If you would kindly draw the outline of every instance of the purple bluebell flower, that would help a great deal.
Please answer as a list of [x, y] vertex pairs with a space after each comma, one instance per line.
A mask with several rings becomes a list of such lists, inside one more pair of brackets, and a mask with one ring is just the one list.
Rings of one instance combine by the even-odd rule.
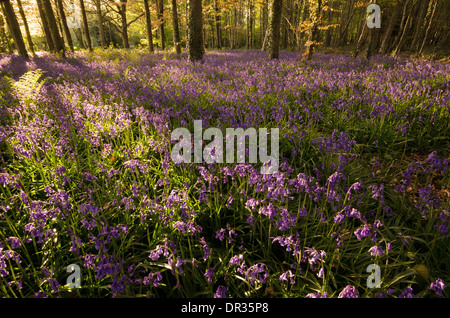
[[414, 298], [413, 290], [412, 287], [408, 286], [409, 287], [406, 287], [404, 291], [399, 295], [399, 298]]
[[215, 293], [214, 294], [214, 298], [227, 298], [226, 294], [227, 290], [225, 286], [221, 285], [219, 285]]
[[437, 293], [435, 294], [442, 297], [443, 295], [444, 297], [443, 292], [446, 286], [443, 280], [439, 278], [438, 278], [433, 282], [431, 283], [429, 288], [430, 290], [434, 290]]
[[357, 292], [355, 287], [350, 285], [348, 285], [339, 293], [338, 298], [358, 298]]

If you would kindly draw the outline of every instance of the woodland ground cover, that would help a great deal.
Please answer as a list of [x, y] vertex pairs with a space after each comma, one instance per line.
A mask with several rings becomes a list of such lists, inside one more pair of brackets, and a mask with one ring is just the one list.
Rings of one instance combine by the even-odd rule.
[[[190, 63], [171, 54], [146, 54], [140, 51], [101, 50], [90, 53], [78, 52], [62, 59], [46, 53], [26, 60], [11, 54], [0, 57], [0, 282], [1, 297], [149, 297], [448, 297], [449, 267], [449, 213], [450, 64], [401, 58], [374, 57], [367, 61], [342, 55], [315, 55], [312, 61], [302, 62], [301, 53], [282, 52], [279, 61], [270, 61], [262, 51], [230, 51], [208, 52], [203, 63]], [[194, 120], [202, 120], [203, 128], [278, 128], [280, 132], [280, 167], [275, 174], [261, 175], [258, 164], [175, 164], [171, 159], [171, 131], [182, 126], [192, 131]], [[81, 288], [70, 291], [65, 286], [69, 264], [81, 266]], [[373, 263], [380, 267], [380, 288], [368, 288], [366, 268]]]

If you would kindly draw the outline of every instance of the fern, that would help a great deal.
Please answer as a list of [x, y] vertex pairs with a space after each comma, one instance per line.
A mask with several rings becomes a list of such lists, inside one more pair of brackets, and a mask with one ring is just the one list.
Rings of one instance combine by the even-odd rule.
[[18, 97], [26, 100], [33, 99], [36, 97], [45, 81], [39, 81], [45, 72], [45, 71], [38, 69], [37, 70], [29, 71], [24, 74], [20, 77], [18, 81], [16, 81], [10, 78], [5, 78], [7, 87], [11, 89]]

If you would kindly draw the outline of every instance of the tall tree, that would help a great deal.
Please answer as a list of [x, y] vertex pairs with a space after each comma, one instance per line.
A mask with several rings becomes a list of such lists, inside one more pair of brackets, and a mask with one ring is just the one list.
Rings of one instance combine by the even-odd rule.
[[[96, 9], [97, 21], [97, 25], [99, 30], [100, 40], [101, 45], [104, 49], [107, 45], [106, 44], [106, 40], [105, 31], [103, 23], [103, 17], [101, 7], [101, 0], [94, 0], [95, 5]], [[58, 0], [60, 1], [62, 0]]]
[[314, 0], [314, 5], [310, 7], [311, 26], [309, 32], [308, 40], [306, 44], [306, 50], [305, 55], [308, 60], [310, 60], [314, 51], [315, 46], [318, 39], [318, 33], [319, 29], [318, 29], [321, 18], [322, 6], [322, 0]]
[[37, 1], [42, 1], [42, 5], [45, 12], [45, 15], [47, 19], [48, 25], [50, 32], [54, 45], [55, 52], [64, 56], [65, 53], [64, 42], [61, 36], [60, 36], [58, 27], [50, 0], [39, 0]]
[[270, 0], [269, 5], [269, 21], [267, 39], [267, 50], [271, 59], [279, 59], [280, 42], [281, 20], [282, 14], [282, 0]]
[[173, 30], [173, 35], [175, 50], [177, 55], [181, 55], [180, 36], [178, 22], [178, 18], [177, 5], [176, 0], [172, 0], [172, 10]]
[[190, 61], [198, 61], [203, 59], [204, 52], [203, 31], [203, 19], [202, 4], [202, 0], [188, 0], [188, 6], [189, 4], [188, 13], [187, 38], [187, 43], [188, 57]]
[[424, 20], [429, 6], [429, 0], [422, 0], [420, 4], [420, 8], [419, 15], [416, 21], [415, 20], [415, 25], [413, 39], [411, 43], [410, 50], [412, 52], [417, 52], [419, 49], [419, 37], [423, 29], [424, 24]]
[[164, 17], [164, 1], [162, 0], [156, 0], [157, 10], [157, 14], [159, 25], [159, 32], [161, 45], [161, 49], [164, 50], [165, 48], [165, 42]]
[[215, 28], [217, 45], [215, 46], [219, 49], [221, 49], [222, 45], [222, 41], [221, 36], [222, 38], [221, 29], [220, 10], [218, 2], [218, 0], [214, 0], [214, 4], [215, 18]]
[[6, 1], [1, 2], [2, 10], [6, 20], [9, 31], [12, 36], [14, 40], [15, 45], [19, 54], [23, 57], [28, 59], [28, 55], [23, 38], [20, 29], [20, 27], [15, 14], [12, 6], [9, 0], [4, 0]]
[[428, 38], [431, 28], [434, 16], [435, 16], [436, 9], [438, 5], [438, 0], [435, 0], [430, 19], [429, 20], [427, 28], [426, 28], [422, 43], [419, 50], [418, 49], [418, 54], [421, 54], [423, 50], [425, 44], [428, 39]]
[[2, 41], [4, 41], [6, 44], [9, 55], [13, 53], [13, 49], [6, 33], [4, 27], [5, 23], [2, 15], [0, 13], [0, 34]]
[[19, 13], [22, 19], [24, 26], [28, 44], [30, 50], [32, 54], [35, 54], [33, 41], [32, 40], [30, 31], [27, 19], [26, 18], [21, 1], [22, 0], [17, 0], [17, 4], [19, 11]]
[[72, 39], [69, 28], [68, 29], [67, 21], [64, 10], [62, 0], [56, 0], [57, 5], [60, 17], [67, 43], [69, 47], [72, 52], [74, 51], [74, 48]]
[[146, 27], [148, 44], [148, 48], [150, 53], [154, 53], [153, 40], [151, 23], [151, 19], [149, 5], [149, 0], [144, 0], [145, 17], [146, 23]]
[[48, 47], [49, 52], [56, 52], [55, 44], [54, 43], [51, 32], [50, 33], [50, 28], [45, 10], [44, 10], [42, 1], [40, 0], [36, 0], [36, 1], [41, 19], [42, 26]]
[[85, 8], [84, 1], [85, 0], [79, 0], [79, 3], [81, 11], [83, 27], [84, 30], [87, 47], [89, 51], [92, 51], [92, 44], [90, 35], [88, 22]]

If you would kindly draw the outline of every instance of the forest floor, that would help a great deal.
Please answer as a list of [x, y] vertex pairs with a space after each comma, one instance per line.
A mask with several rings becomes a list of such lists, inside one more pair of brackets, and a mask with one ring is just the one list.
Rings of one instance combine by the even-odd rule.
[[[343, 54], [315, 54], [311, 61], [303, 62], [299, 52], [281, 52], [279, 61], [271, 61], [260, 51], [208, 51], [202, 63], [191, 63], [170, 53], [148, 54], [141, 50], [98, 50], [68, 54], [66, 60], [44, 52], [26, 61], [12, 54], [0, 56], [0, 297], [235, 297], [385, 297], [394, 298], [449, 297], [450, 267], [450, 241], [447, 230], [450, 225], [450, 173], [448, 167], [450, 155], [450, 63], [433, 60], [373, 56], [369, 61]], [[243, 163], [176, 163], [172, 152], [180, 140], [171, 136], [178, 127], [193, 133], [195, 120], [201, 120], [203, 130], [214, 128], [216, 140], [230, 128], [269, 129], [272, 156], [277, 157], [274, 173], [262, 174], [262, 151], [256, 163], [248, 163], [250, 152]], [[69, 290], [67, 268], [73, 264], [80, 266], [80, 288]], [[214, 157], [226, 151], [214, 142]], [[192, 155], [192, 146], [183, 150]]]

